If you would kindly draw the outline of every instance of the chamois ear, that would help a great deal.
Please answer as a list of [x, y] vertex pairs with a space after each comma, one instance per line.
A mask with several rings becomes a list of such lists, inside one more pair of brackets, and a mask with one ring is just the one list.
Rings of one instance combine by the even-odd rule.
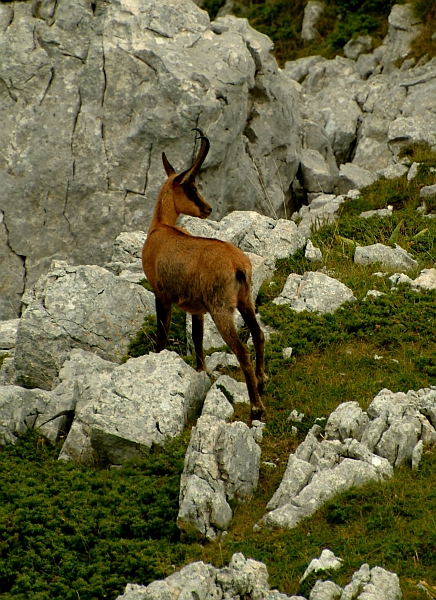
[[175, 171], [175, 170], [169, 162], [165, 154], [165, 152], [162, 152], [162, 159], [163, 165], [165, 169], [166, 173], [168, 177], [176, 172]]

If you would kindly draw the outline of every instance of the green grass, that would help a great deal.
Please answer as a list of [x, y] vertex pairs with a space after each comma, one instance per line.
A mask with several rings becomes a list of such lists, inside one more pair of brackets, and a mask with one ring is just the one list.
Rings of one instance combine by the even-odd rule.
[[164, 449], [157, 448], [142, 460], [126, 464], [119, 470], [88, 469], [72, 463], [59, 463], [56, 458], [60, 448], [54, 449], [40, 436], [32, 432], [22, 438], [16, 446], [9, 446], [0, 451], [0, 597], [5, 600], [11, 598], [28, 598], [33, 600], [115, 598], [129, 582], [146, 583], [173, 572], [171, 565], [175, 557], [180, 561], [186, 560], [188, 547], [178, 544], [179, 534], [175, 523], [178, 509], [179, 480], [189, 433], [173, 441]]

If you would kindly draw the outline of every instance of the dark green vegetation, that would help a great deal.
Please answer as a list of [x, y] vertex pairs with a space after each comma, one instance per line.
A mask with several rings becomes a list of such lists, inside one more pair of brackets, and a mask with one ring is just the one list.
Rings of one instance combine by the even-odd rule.
[[55, 449], [34, 432], [20, 440], [16, 447], [10, 446], [0, 451], [0, 598], [19, 598], [37, 600], [115, 598], [129, 581], [140, 583], [168, 575], [169, 564], [186, 560], [188, 547], [178, 544], [178, 531], [175, 524], [178, 508], [179, 480], [189, 435], [168, 444], [165, 450], [156, 449], [141, 461], [127, 464], [118, 470], [90, 470], [71, 463], [57, 463], [59, 448]]
[[[359, 35], [371, 34], [374, 47], [380, 45], [387, 32], [387, 18], [393, 5], [405, 3], [401, 0], [324, 0], [325, 8], [317, 26], [319, 38], [309, 43], [303, 43], [300, 38], [306, 0], [238, 0], [239, 15], [247, 17], [253, 27], [266, 34], [274, 41], [276, 58], [282, 66], [285, 61], [316, 54], [329, 58], [342, 54], [342, 49], [348, 40]], [[430, 39], [436, 29], [436, 3], [432, 0], [415, 0], [413, 3], [416, 14], [422, 19], [425, 25], [424, 30], [414, 45], [413, 55], [419, 57], [425, 54], [432, 56], [436, 55], [436, 41]], [[205, 0], [202, 7], [210, 13], [211, 18], [215, 18], [219, 9], [225, 4], [225, 0]]]
[[[417, 178], [408, 184], [405, 177], [392, 181], [381, 180], [365, 190], [361, 197], [344, 205], [338, 223], [322, 227], [311, 239], [323, 250], [323, 264], [308, 263], [300, 253], [279, 262], [272, 284], [264, 283], [257, 303], [263, 319], [280, 331], [266, 346], [266, 368], [269, 379], [264, 400], [268, 410], [266, 431], [262, 445], [262, 460], [276, 465], [276, 469], [262, 463], [258, 490], [246, 503], [235, 506], [235, 516], [222, 542], [201, 545], [187, 532], [182, 541], [176, 523], [179, 483], [189, 433], [119, 470], [93, 469], [56, 462], [58, 451], [36, 434], [26, 436], [15, 446], [0, 450], [0, 599], [71, 600], [115, 599], [129, 581], [144, 584], [166, 576], [190, 561], [204, 560], [221, 567], [238, 551], [267, 564], [271, 585], [288, 594], [307, 594], [309, 583], [297, 584], [309, 561], [327, 547], [345, 560], [340, 571], [328, 575], [343, 586], [364, 561], [398, 573], [406, 600], [426, 598], [415, 586], [422, 579], [436, 586], [436, 451], [425, 452], [419, 471], [412, 473], [409, 466], [396, 470], [394, 478], [383, 484], [374, 484], [342, 494], [292, 531], [253, 531], [253, 525], [265, 514], [265, 506], [281, 480], [289, 456], [317, 417], [327, 417], [341, 401], [358, 400], [363, 409], [384, 386], [397, 392], [434, 385], [436, 376], [436, 292], [413, 292], [406, 285], [391, 293], [388, 275], [381, 278], [371, 275], [380, 267], [362, 268], [351, 259], [356, 244], [398, 242], [419, 260], [419, 269], [432, 267], [436, 259], [436, 221], [418, 215], [419, 189], [436, 182], [436, 155], [427, 148], [415, 146], [403, 151], [407, 160], [421, 162]], [[272, 305], [290, 272], [302, 273], [322, 267], [353, 289], [358, 301], [344, 306], [333, 315], [295, 314], [288, 307]], [[154, 349], [155, 321], [148, 319], [129, 349], [129, 356], [137, 356]], [[169, 346], [183, 355], [187, 352], [184, 314], [175, 310]], [[396, 207], [391, 218], [358, 219], [360, 211], [390, 205]], [[293, 408], [306, 414], [296, 437], [290, 435], [292, 424], [286, 419]], [[384, 291], [386, 296], [363, 300], [369, 288]], [[293, 358], [283, 359], [282, 347], [293, 346]], [[236, 417], [248, 421], [248, 407], [241, 407]], [[427, 210], [436, 214], [436, 206], [427, 200]], [[242, 380], [239, 369], [230, 373]]]

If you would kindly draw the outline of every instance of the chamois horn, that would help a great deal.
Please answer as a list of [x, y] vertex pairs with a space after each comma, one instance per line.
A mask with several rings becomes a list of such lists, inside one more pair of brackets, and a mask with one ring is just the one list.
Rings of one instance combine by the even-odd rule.
[[200, 149], [196, 158], [192, 166], [186, 171], [179, 176], [181, 178], [180, 182], [181, 184], [185, 183], [189, 180], [194, 180], [200, 169], [208, 153], [210, 147], [210, 143], [208, 139], [199, 128], [193, 128], [192, 131], [196, 131], [200, 133], [201, 144]]

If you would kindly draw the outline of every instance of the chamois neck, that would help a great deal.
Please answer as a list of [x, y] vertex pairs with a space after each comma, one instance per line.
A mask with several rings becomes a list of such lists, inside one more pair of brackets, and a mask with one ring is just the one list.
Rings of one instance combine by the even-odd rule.
[[175, 226], [179, 214], [176, 210], [174, 204], [173, 196], [167, 189], [164, 192], [159, 194], [150, 226], [149, 230], [161, 225]]

